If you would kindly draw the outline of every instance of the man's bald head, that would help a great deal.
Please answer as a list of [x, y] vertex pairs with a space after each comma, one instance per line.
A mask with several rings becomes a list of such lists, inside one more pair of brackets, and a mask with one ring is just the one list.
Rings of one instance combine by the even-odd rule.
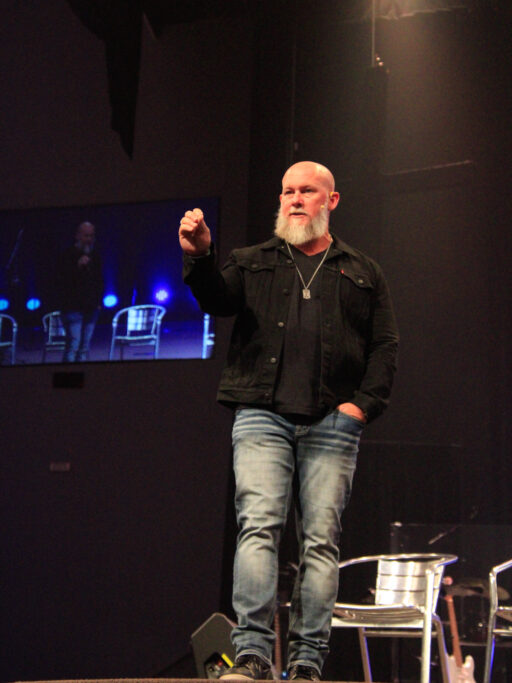
[[316, 176], [317, 180], [326, 188], [329, 193], [335, 190], [335, 180], [333, 175], [327, 167], [319, 163], [311, 161], [303, 161], [293, 164], [285, 173], [282, 182], [285, 187], [288, 177], [295, 175], [296, 173], [305, 174]]
[[95, 238], [95, 228], [93, 224], [87, 221], [80, 223], [77, 229], [75, 237], [77, 245], [82, 248], [86, 246], [90, 248], [94, 244]]

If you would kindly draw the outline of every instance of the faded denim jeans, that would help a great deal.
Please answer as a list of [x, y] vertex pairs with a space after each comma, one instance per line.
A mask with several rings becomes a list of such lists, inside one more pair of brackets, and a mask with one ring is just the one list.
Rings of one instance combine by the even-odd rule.
[[90, 344], [99, 313], [97, 309], [89, 312], [72, 311], [63, 314], [63, 321], [66, 332], [66, 341], [63, 362], [80, 362], [88, 360]]
[[314, 666], [320, 673], [328, 651], [332, 610], [337, 597], [339, 568], [340, 517], [350, 495], [363, 423], [336, 410], [312, 425], [297, 425], [270, 411], [256, 408], [243, 408], [237, 411], [233, 429], [234, 465], [236, 485], [235, 504], [239, 529], [234, 567], [233, 604], [238, 622], [231, 635], [238, 654], [257, 654], [270, 664], [275, 637], [272, 627], [276, 606], [278, 575], [278, 547], [293, 496], [295, 475], [299, 486], [296, 501], [298, 512], [299, 566], [291, 601], [288, 642], [288, 663]]

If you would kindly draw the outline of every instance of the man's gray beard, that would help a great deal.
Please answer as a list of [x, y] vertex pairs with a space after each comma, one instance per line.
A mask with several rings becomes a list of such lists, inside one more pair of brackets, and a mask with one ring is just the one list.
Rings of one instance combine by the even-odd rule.
[[329, 213], [328, 208], [323, 208], [316, 217], [310, 220], [304, 225], [292, 225], [287, 217], [283, 215], [281, 206], [276, 216], [274, 234], [282, 239], [295, 246], [304, 244], [316, 239], [320, 238], [328, 231]]

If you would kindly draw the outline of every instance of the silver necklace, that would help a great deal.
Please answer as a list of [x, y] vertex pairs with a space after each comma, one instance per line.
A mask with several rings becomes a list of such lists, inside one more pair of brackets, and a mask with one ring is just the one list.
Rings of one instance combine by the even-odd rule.
[[311, 293], [309, 288], [317, 274], [324, 262], [327, 256], [331, 246], [332, 242], [328, 246], [321, 260], [307, 284], [305, 282], [301, 272], [296, 262], [288, 242], [286, 242], [287, 249], [294, 264], [298, 274], [303, 287], [302, 292], [303, 299], [311, 299]]

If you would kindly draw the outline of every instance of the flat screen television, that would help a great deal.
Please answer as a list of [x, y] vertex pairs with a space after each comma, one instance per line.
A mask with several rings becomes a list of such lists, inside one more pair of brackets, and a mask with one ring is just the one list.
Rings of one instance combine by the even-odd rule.
[[[178, 240], [179, 221], [185, 211], [197, 206], [201, 207], [215, 240], [219, 216], [219, 199], [207, 198], [177, 199], [135, 203], [7, 210], [0, 212], [0, 362], [2, 366], [78, 362], [156, 361], [166, 359], [206, 359], [212, 356], [215, 342], [214, 321], [202, 312], [182, 279], [182, 255]], [[70, 353], [70, 325], [74, 322], [70, 300], [75, 280], [62, 276], [66, 267], [80, 269], [79, 279], [94, 261], [100, 274], [96, 280], [96, 294], [100, 299], [92, 320], [92, 335], [85, 355]], [[94, 226], [94, 243], [85, 246], [77, 241], [77, 229], [84, 223]], [[85, 255], [85, 259], [78, 266], [78, 260]]]

